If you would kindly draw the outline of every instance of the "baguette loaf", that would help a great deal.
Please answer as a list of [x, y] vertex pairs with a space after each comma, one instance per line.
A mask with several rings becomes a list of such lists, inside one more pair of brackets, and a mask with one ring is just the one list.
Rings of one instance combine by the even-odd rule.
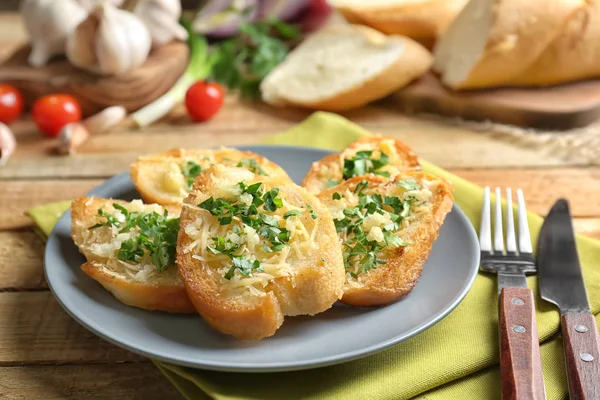
[[346, 179], [369, 172], [386, 175], [391, 177], [406, 169], [418, 169], [420, 166], [417, 155], [410, 147], [401, 141], [390, 137], [375, 135], [360, 138], [351, 144], [340, 153], [328, 155], [318, 162], [314, 162], [301, 184], [311, 193], [316, 194], [326, 189], [337, 185]]
[[[193, 313], [195, 310], [185, 290], [174, 262], [158, 268], [154, 260], [146, 253], [135, 261], [131, 259], [125, 260], [121, 251], [126, 249], [126, 242], [135, 243], [140, 228], [125, 229], [125, 214], [114, 206], [121, 207], [131, 214], [148, 215], [155, 213], [160, 216], [164, 215], [165, 209], [157, 205], [145, 205], [139, 200], [131, 202], [87, 197], [83, 197], [73, 201], [71, 206], [72, 224], [72, 239], [87, 260], [80, 268], [88, 275], [97, 281], [109, 291], [120, 301], [128, 305], [150, 310], [156, 310], [177, 313]], [[178, 211], [169, 213], [169, 219], [178, 219]], [[176, 238], [172, 236], [170, 245], [174, 248]], [[101, 209], [105, 214], [99, 215]]]
[[373, 175], [355, 177], [333, 188], [321, 192], [317, 197], [328, 207], [336, 225], [343, 250], [346, 273], [346, 280], [342, 302], [357, 306], [376, 306], [388, 304], [406, 295], [413, 289], [421, 275], [422, 269], [447, 213], [451, 210], [453, 200], [450, 184], [430, 174], [416, 171], [406, 171], [391, 179]]
[[329, 0], [330, 4], [334, 7], [351, 23], [363, 24], [390, 35], [394, 34], [410, 37], [428, 48], [432, 47], [439, 36], [443, 34], [454, 19], [469, 0], [380, 0], [374, 1], [352, 0]]
[[260, 176], [246, 170], [215, 165], [198, 176], [182, 210], [177, 250], [177, 263], [188, 294], [200, 315], [215, 329], [240, 339], [256, 340], [273, 335], [283, 322], [285, 315], [313, 315], [327, 310], [341, 297], [344, 283], [344, 271], [341, 251], [332, 219], [327, 210], [316, 198], [286, 178]]
[[369, 27], [343, 24], [328, 26], [310, 36], [301, 44], [263, 80], [260, 87], [263, 100], [269, 104], [278, 106], [291, 105], [313, 109], [336, 111], [346, 110], [362, 106], [396, 91], [423, 74], [430, 68], [432, 60], [431, 54], [418, 43], [408, 38], [397, 36], [389, 37]]
[[456, 18], [434, 49], [434, 70], [440, 73], [443, 84], [456, 89], [481, 88], [499, 86], [543, 86], [600, 76], [600, 49], [597, 44], [600, 39], [600, 2], [581, 0], [559, 0], [550, 2], [541, 0], [472, 0]]
[[220, 164], [234, 167], [239, 166], [255, 172], [260, 175], [288, 177], [287, 173], [276, 164], [257, 154], [229, 148], [222, 148], [217, 150], [209, 149], [174, 149], [164, 152], [139, 157], [137, 161], [131, 165], [130, 172], [131, 178], [143, 200], [148, 203], [155, 203], [163, 205], [181, 205], [188, 194], [194, 179], [201, 171], [215, 164]]

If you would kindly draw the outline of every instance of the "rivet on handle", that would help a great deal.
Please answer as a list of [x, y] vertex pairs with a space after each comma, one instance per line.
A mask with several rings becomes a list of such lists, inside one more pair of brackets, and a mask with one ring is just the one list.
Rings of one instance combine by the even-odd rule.
[[525, 327], [524, 327], [520, 325], [517, 325], [513, 327], [513, 331], [517, 332], [518, 333], [522, 333], [526, 331]]
[[576, 325], [575, 328], [576, 331], [580, 333], [584, 333], [588, 331], [588, 328], [584, 325]]
[[588, 353], [581, 353], [580, 356], [581, 360], [585, 361], [586, 362], [590, 362], [594, 360], [594, 356]]
[[523, 305], [525, 304], [523, 300], [519, 298], [513, 298], [512, 300], [512, 304], [519, 305]]

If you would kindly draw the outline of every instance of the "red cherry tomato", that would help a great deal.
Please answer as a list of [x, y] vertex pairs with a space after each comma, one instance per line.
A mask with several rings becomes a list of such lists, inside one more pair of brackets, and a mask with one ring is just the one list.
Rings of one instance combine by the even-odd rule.
[[64, 94], [53, 94], [39, 98], [34, 104], [32, 110], [33, 119], [41, 132], [50, 137], [57, 137], [63, 127], [68, 123], [81, 121], [81, 108], [77, 100], [72, 96]]
[[0, 84], [0, 122], [8, 125], [13, 121], [19, 117], [23, 109], [23, 98], [19, 91], [13, 86], [6, 84]]
[[186, 93], [185, 99], [185, 103], [188, 113], [193, 120], [198, 121], [207, 121], [215, 115], [222, 106], [224, 98], [224, 92], [221, 86], [217, 83], [210, 83], [203, 81], [199, 81], [190, 86]]

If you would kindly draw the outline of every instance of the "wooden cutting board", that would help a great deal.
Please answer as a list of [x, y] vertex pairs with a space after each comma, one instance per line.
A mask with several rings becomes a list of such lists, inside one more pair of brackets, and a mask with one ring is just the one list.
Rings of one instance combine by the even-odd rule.
[[35, 68], [28, 65], [27, 58], [30, 51], [29, 46], [20, 48], [0, 66], [0, 82], [12, 84], [21, 91], [27, 104], [31, 106], [36, 99], [44, 95], [54, 93], [64, 93], [71, 94], [79, 100], [85, 117], [91, 115], [109, 106], [122, 104], [129, 112], [134, 111], [153, 101], [169, 90], [187, 67], [189, 52], [187, 44], [180, 42], [173, 42], [153, 50], [144, 64], [129, 73], [119, 76], [103, 77], [74, 67], [63, 57], [54, 59], [44, 67]]
[[392, 97], [393, 101], [404, 111], [415, 113], [429, 113], [478, 121], [486, 120], [524, 127], [548, 130], [565, 130], [585, 126], [600, 119], [600, 79], [571, 83], [548, 88], [507, 88], [466, 91], [453, 91], [445, 88], [433, 73], [429, 73]]

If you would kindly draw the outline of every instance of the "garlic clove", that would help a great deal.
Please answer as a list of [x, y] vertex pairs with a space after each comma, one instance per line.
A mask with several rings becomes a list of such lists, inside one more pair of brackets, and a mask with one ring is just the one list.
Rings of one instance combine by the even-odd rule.
[[10, 128], [5, 124], [0, 122], [0, 166], [5, 165], [8, 160], [14, 152], [17, 144], [16, 139]]
[[121, 106], [111, 106], [90, 117], [87, 118], [80, 123], [88, 130], [90, 134], [96, 134], [104, 132], [117, 125], [125, 119], [127, 112], [125, 108]]
[[61, 154], [73, 154], [77, 148], [83, 144], [92, 135], [82, 123], [75, 122], [65, 125], [59, 134], [57, 149]]
[[25, 27], [30, 37], [32, 47], [32, 51], [29, 57], [29, 64], [35, 67], [44, 66], [51, 57], [65, 52], [65, 45], [68, 35], [76, 28], [79, 23], [85, 19], [87, 14], [84, 8], [79, 5], [75, 0], [23, 0], [20, 7]]
[[124, 2], [124, 0], [77, 0], [77, 1], [83, 8], [89, 12], [96, 8], [98, 5], [102, 4], [102, 2], [108, 1], [112, 4], [117, 7], [120, 7]]
[[88, 18], [78, 25], [73, 34], [68, 37], [66, 45], [66, 51], [67, 57], [71, 63], [77, 67], [97, 72], [98, 58], [95, 49], [95, 38], [100, 22], [94, 15], [90, 15]]
[[188, 32], [178, 22], [181, 15], [181, 4], [179, 0], [146, 0], [139, 3], [135, 9], [135, 14], [139, 16], [149, 29], [152, 39], [152, 43], [153, 47], [158, 47], [174, 39], [183, 40], [187, 40]]

